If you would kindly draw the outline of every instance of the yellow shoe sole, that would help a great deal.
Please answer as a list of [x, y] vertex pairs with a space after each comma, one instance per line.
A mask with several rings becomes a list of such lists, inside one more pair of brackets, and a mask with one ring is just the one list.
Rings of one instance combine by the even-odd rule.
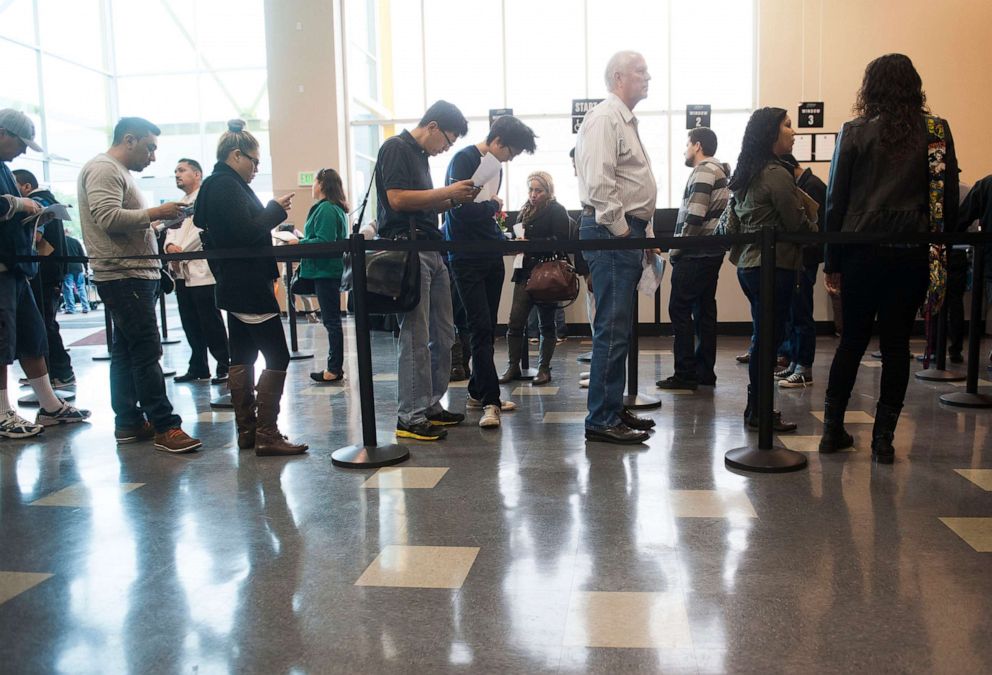
[[438, 436], [426, 436], [415, 433], [411, 431], [396, 429], [394, 434], [398, 438], [406, 438], [424, 441], [437, 441], [442, 439], [444, 437]]

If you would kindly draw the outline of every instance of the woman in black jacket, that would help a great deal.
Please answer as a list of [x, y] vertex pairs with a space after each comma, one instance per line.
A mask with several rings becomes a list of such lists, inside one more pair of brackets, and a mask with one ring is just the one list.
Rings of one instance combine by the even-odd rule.
[[[837, 140], [828, 189], [825, 222], [827, 232], [854, 232], [900, 234], [924, 234], [931, 229], [931, 213], [942, 214], [948, 230], [956, 230], [959, 195], [958, 170], [952, 137], [946, 120], [929, 116], [921, 79], [908, 56], [890, 53], [869, 63], [854, 107], [858, 117], [844, 125]], [[893, 437], [908, 383], [910, 362], [909, 337], [929, 284], [928, 246], [898, 243], [875, 245], [827, 245], [825, 260], [826, 286], [831, 293], [841, 292], [844, 330], [831, 367], [826, 394], [823, 435], [818, 450], [824, 454], [853, 446], [853, 438], [843, 428], [844, 415], [864, 351], [870, 341], [873, 324], [877, 316], [882, 360], [881, 382], [872, 437], [872, 460], [885, 465], [894, 461]]]
[[[307, 445], [291, 443], [278, 432], [277, 419], [290, 357], [273, 288], [279, 272], [273, 257], [210, 260], [210, 265], [217, 281], [215, 293], [218, 308], [227, 310], [231, 358], [229, 385], [236, 416], [239, 449], [254, 448], [258, 456], [303, 454]], [[210, 177], [204, 181], [196, 201], [194, 224], [205, 232], [201, 235], [205, 250], [239, 249], [271, 246], [270, 230], [285, 220], [293, 194], [288, 194], [263, 205], [248, 185], [257, 173], [259, 162], [259, 143], [240, 120], [231, 120], [218, 145], [217, 162]], [[267, 363], [255, 387], [254, 366], [260, 350]]]
[[[547, 172], [537, 171], [528, 175], [528, 201], [520, 210], [517, 222], [523, 229], [523, 240], [567, 240], [571, 234], [570, 221], [567, 211], [555, 200], [553, 180]], [[524, 254], [522, 267], [513, 271], [514, 288], [507, 332], [508, 356], [509, 364], [499, 381], [504, 384], [521, 376], [520, 363], [523, 346], [522, 336], [529, 313], [535, 304], [526, 290], [527, 282], [535, 265], [548, 255], [550, 251], [543, 254]], [[532, 381], [532, 386], [542, 386], [550, 381], [551, 362], [556, 344], [555, 317], [556, 306], [552, 304], [538, 304], [540, 332], [540, 362], [537, 374]]]

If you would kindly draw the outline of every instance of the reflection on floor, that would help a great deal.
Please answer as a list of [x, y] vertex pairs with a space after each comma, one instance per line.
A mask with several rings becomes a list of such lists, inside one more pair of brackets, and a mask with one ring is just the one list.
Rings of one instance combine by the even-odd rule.
[[[576, 356], [589, 348], [576, 339], [558, 346], [550, 386], [532, 390], [526, 382], [504, 387], [520, 407], [504, 415], [502, 431], [479, 430], [477, 410], [441, 444], [410, 442], [412, 461], [380, 472], [336, 470], [329, 461], [331, 451], [360, 439], [354, 345], [348, 337], [345, 385], [320, 388], [307, 378], [322, 360], [293, 361], [281, 421], [289, 436], [312, 446], [308, 457], [264, 460], [236, 449], [232, 415], [208, 408], [218, 389], [205, 384], [168, 384], [171, 400], [205, 450], [193, 455], [169, 456], [144, 445], [115, 446], [105, 363], [90, 360], [103, 345], [76, 345], [71, 352], [80, 382], [77, 403], [94, 411], [93, 424], [50, 429], [37, 440], [0, 442], [0, 632], [0, 660], [9, 672], [511, 672], [992, 672], [992, 412], [942, 408], [935, 399], [954, 385], [912, 381], [896, 438], [899, 461], [889, 468], [870, 463], [871, 422], [880, 369], [863, 368], [849, 409], [856, 450], [825, 457], [815, 453], [833, 338], [820, 339], [814, 387], [777, 391], [776, 405], [800, 430], [777, 441], [809, 455], [809, 469], [789, 475], [738, 475], [724, 468], [723, 453], [756, 439], [741, 423], [746, 369], [734, 361], [745, 339], [721, 337], [717, 387], [678, 396], [654, 390], [653, 381], [671, 374], [670, 339], [642, 338], [641, 389], [663, 399], [650, 443], [634, 448], [584, 443], [585, 390], [579, 389]], [[390, 442], [395, 410], [395, 345], [390, 335], [376, 333], [373, 350], [379, 438]], [[321, 326], [300, 325], [301, 349], [323, 354], [327, 344]], [[187, 347], [165, 346], [164, 364], [183, 373]], [[461, 412], [468, 392], [460, 382], [445, 401]]]

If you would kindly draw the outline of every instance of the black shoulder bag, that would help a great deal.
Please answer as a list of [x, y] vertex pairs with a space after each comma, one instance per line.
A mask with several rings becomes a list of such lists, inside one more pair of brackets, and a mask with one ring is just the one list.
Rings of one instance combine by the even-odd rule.
[[[368, 314], [391, 314], [408, 312], [420, 303], [420, 263], [419, 254], [415, 251], [389, 251], [380, 250], [366, 252], [366, 282]], [[342, 290], [347, 291], [353, 290], [353, 275], [351, 255], [346, 252], [343, 257]], [[359, 232], [365, 212], [377, 169], [374, 169], [369, 185], [352, 229], [353, 234]], [[414, 241], [416, 237], [415, 220], [410, 216], [410, 234], [396, 237], [396, 239]]]

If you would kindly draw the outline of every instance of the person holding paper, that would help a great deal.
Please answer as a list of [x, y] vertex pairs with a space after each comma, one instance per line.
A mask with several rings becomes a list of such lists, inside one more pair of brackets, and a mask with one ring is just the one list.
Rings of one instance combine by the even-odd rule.
[[[58, 309], [62, 299], [62, 286], [67, 267], [65, 263], [53, 261], [52, 257], [66, 256], [66, 237], [62, 220], [58, 218], [53, 218], [46, 223], [36, 228], [36, 248], [39, 254], [47, 257], [39, 263], [37, 283], [32, 285], [35, 299], [44, 320], [49, 349], [46, 360], [53, 389], [75, 384], [75, 376], [70, 357], [64, 346], [60, 333], [60, 327], [57, 320]], [[31, 198], [46, 208], [59, 203], [50, 190], [39, 187], [38, 180], [32, 172], [22, 169], [12, 171], [22, 196]]]
[[[175, 292], [182, 325], [191, 349], [187, 373], [173, 378], [178, 383], [210, 380], [208, 349], [217, 362], [216, 376], [211, 383], [219, 384], [227, 381], [230, 361], [228, 339], [220, 312], [217, 307], [215, 296], [216, 281], [206, 259], [175, 261], [171, 265], [175, 273]], [[192, 214], [183, 220], [180, 226], [166, 230], [164, 248], [165, 253], [183, 253], [203, 250], [199, 227], [194, 226]], [[177, 163], [174, 173], [177, 187], [185, 193], [179, 203], [191, 206], [195, 203], [202, 181], [202, 167], [195, 159], [182, 158]]]
[[[428, 159], [449, 150], [456, 141], [467, 133], [468, 123], [457, 107], [441, 99], [430, 106], [414, 130], [406, 130], [386, 140], [379, 149], [374, 178], [377, 195], [377, 219], [380, 236], [386, 238], [408, 238], [412, 226], [418, 239], [437, 240], [443, 236], [438, 227], [438, 212], [473, 201], [480, 192], [469, 178], [434, 189]], [[445, 410], [439, 402], [447, 390], [451, 366], [451, 349], [454, 339], [450, 277], [440, 253], [432, 251], [419, 252], [421, 293], [419, 304], [414, 309], [399, 316], [397, 437], [428, 441], [442, 440], [447, 434], [445, 427], [461, 424], [465, 415]]]
[[[644, 239], [655, 211], [658, 187], [638, 131], [638, 121], [631, 110], [647, 96], [650, 77], [644, 57], [633, 50], [613, 54], [605, 70], [605, 80], [610, 95], [586, 114], [578, 133], [575, 158], [582, 211], [580, 223], [580, 240]], [[648, 439], [648, 431], [655, 421], [637, 416], [624, 407], [623, 400], [635, 288], [642, 275], [643, 252], [639, 250], [590, 250], [582, 252], [588, 264], [597, 304], [593, 328], [593, 346], [585, 434], [587, 440], [625, 444], [641, 443]]]
[[[716, 295], [719, 273], [724, 257], [724, 248], [696, 249], [673, 249], [668, 257], [672, 265], [671, 291], [669, 310], [674, 336], [674, 375], [656, 383], [659, 388], [671, 390], [695, 390], [699, 385], [715, 386], [717, 310]], [[677, 218], [675, 236], [712, 236], [729, 200], [728, 178], [730, 167], [714, 158], [718, 144], [716, 133], [706, 127], [698, 127], [689, 131], [684, 157], [686, 165], [694, 169], [688, 179]]]
[[[481, 190], [475, 200], [450, 209], [444, 215], [445, 238], [450, 241], [503, 241], [505, 237], [496, 220], [503, 207], [498, 191], [502, 175], [501, 163], [511, 161], [522, 152], [533, 153], [536, 148], [534, 131], [514, 116], [502, 116], [494, 121], [485, 140], [464, 148], [454, 155], [448, 167], [446, 182], [452, 185], [469, 178]], [[479, 426], [485, 428], [499, 428], [501, 410], [512, 410], [516, 406], [510, 401], [502, 401], [494, 359], [494, 335], [501, 292], [505, 274], [502, 253], [496, 252], [450, 252], [449, 257], [456, 290], [466, 311], [471, 338], [472, 368], [468, 389], [469, 407], [482, 407], [483, 413]]]
[[[37, 219], [31, 223], [31, 216], [40, 213], [43, 207], [33, 199], [23, 197], [7, 164], [30, 148], [39, 152], [43, 149], [35, 142], [34, 124], [23, 112], [4, 108], [0, 113], [0, 436], [8, 438], [27, 438], [41, 433], [46, 426], [85, 421], [91, 416], [89, 411], [78, 409], [59, 398], [53, 390], [45, 360], [48, 348], [45, 324], [29, 287], [30, 279], [37, 274], [38, 263], [12, 260], [12, 255], [28, 256], [36, 254], [34, 236]], [[39, 402], [39, 410], [34, 424], [18, 415], [8, 398], [7, 375], [8, 367], [17, 358]]]
[[[500, 379], [500, 383], [508, 383], [520, 377], [520, 361], [523, 347], [522, 341], [525, 325], [532, 308], [536, 307], [539, 317], [540, 337], [540, 360], [537, 374], [532, 381], [532, 386], [546, 385], [551, 379], [551, 362], [556, 346], [556, 326], [555, 321], [556, 305], [535, 304], [526, 289], [527, 282], [535, 265], [551, 252], [547, 252], [520, 254], [521, 264], [513, 273], [513, 296], [506, 336], [509, 356], [507, 369]], [[565, 208], [555, 200], [554, 183], [551, 175], [543, 171], [534, 171], [528, 177], [528, 200], [520, 209], [517, 221], [513, 228], [515, 239], [528, 241], [541, 240], [566, 240], [570, 239], [571, 221]]]

